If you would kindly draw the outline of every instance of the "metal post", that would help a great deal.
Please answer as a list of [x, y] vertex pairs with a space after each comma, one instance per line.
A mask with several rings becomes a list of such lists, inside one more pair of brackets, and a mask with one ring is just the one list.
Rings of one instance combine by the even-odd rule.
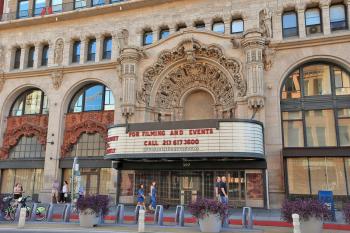
[[124, 205], [122, 204], [118, 204], [117, 209], [117, 223], [122, 224], [123, 224], [124, 218]]
[[159, 224], [157, 225], [162, 226], [163, 224], [163, 211], [164, 213], [163, 209], [164, 211], [163, 205], [157, 205], [155, 210], [154, 217], [154, 224]]
[[292, 214], [293, 222], [293, 233], [301, 233], [300, 225], [300, 221], [299, 216], [298, 214]]
[[74, 185], [75, 175], [75, 171], [77, 162], [77, 158], [75, 155], [72, 168], [72, 172], [71, 185], [71, 201], [73, 204], [74, 198]]
[[245, 207], [243, 208], [242, 219], [242, 227], [245, 229], [253, 229], [253, 223], [252, 208], [250, 207]]
[[184, 226], [184, 207], [181, 205], [177, 205], [176, 210], [175, 216], [176, 215], [175, 219], [176, 225], [180, 226]]

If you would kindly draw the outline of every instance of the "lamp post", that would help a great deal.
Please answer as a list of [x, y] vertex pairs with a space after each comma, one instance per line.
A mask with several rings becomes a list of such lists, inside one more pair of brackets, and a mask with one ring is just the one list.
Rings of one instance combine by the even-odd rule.
[[74, 196], [75, 192], [75, 187], [74, 182], [75, 184], [75, 179], [77, 176], [77, 185], [80, 186], [80, 179], [79, 165], [77, 156], [75, 156], [74, 159], [72, 168], [72, 172], [71, 189], [71, 201], [72, 203], [75, 202]]

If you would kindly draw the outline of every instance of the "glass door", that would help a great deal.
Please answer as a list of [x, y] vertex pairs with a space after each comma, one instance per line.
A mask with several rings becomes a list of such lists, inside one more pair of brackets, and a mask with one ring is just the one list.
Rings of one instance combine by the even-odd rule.
[[227, 179], [228, 188], [229, 204], [230, 205], [237, 207], [241, 207], [245, 205], [245, 198], [246, 194], [245, 189], [245, 172], [240, 170], [233, 170], [235, 171], [228, 172]]
[[264, 207], [264, 184], [263, 179], [264, 181], [263, 172], [260, 170], [246, 170], [245, 172], [246, 186], [246, 205], [254, 207]]

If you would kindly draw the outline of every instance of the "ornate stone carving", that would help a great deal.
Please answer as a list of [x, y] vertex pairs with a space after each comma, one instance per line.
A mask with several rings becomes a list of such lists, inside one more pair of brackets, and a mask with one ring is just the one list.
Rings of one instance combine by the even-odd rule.
[[71, 113], [66, 115], [65, 124], [65, 129], [63, 145], [61, 147], [61, 153], [62, 157], [66, 156], [68, 152], [72, 149], [73, 145], [76, 144], [81, 134], [86, 133], [92, 134], [95, 133], [99, 133], [103, 138], [107, 138], [107, 130], [109, 125], [113, 124], [114, 120], [114, 111], [100, 111], [98, 112], [93, 112]]
[[276, 52], [275, 49], [270, 48], [266, 47], [263, 51], [263, 56], [264, 68], [267, 72], [268, 71], [271, 69], [273, 62], [274, 57]]
[[64, 42], [62, 38], [60, 38], [56, 40], [54, 54], [54, 64], [61, 65], [62, 65], [63, 60], [63, 56]]
[[30, 116], [25, 116], [7, 117], [7, 127], [4, 136], [3, 146], [0, 150], [0, 159], [7, 159], [10, 149], [18, 143], [19, 139], [23, 136], [31, 137], [36, 136], [40, 144], [46, 145], [47, 132], [48, 126], [48, 115], [34, 115]]
[[152, 89], [156, 80], [160, 74], [173, 64], [178, 62], [182, 62], [191, 61], [188, 63], [193, 63], [201, 59], [210, 60], [218, 64], [228, 71], [231, 77], [226, 77], [232, 79], [235, 87], [237, 90], [237, 96], [242, 97], [246, 96], [246, 83], [241, 74], [241, 66], [240, 62], [232, 58], [227, 58], [219, 47], [215, 45], [210, 45], [208, 46], [200, 44], [198, 41], [192, 39], [184, 41], [178, 46], [174, 49], [169, 51], [165, 51], [160, 54], [157, 61], [154, 65], [150, 67], [144, 72], [143, 81], [143, 86], [137, 95], [139, 102], [144, 104], [149, 105], [149, 102]]
[[272, 37], [272, 14], [271, 10], [266, 7], [262, 10], [260, 11], [259, 15], [259, 19], [260, 29], [265, 37], [270, 38]]
[[240, 40], [236, 38], [232, 38], [231, 41], [232, 45], [234, 49], [239, 49], [241, 45], [240, 42]]
[[181, 106], [180, 100], [188, 90], [196, 88], [202, 88], [211, 92], [215, 97], [215, 101], [218, 105], [225, 106], [234, 106], [235, 97], [234, 94], [234, 88], [227, 77], [215, 66], [205, 62], [198, 62], [196, 63], [186, 63], [179, 66], [172, 70], [162, 81], [158, 89], [156, 96], [156, 106], [162, 109], [173, 109]]
[[62, 83], [63, 79], [63, 70], [55, 70], [51, 73], [51, 77], [54, 89], [58, 90], [60, 87]]
[[124, 29], [123, 29], [117, 33], [118, 45], [119, 43], [119, 49], [121, 50], [128, 46], [129, 33], [128, 30]]

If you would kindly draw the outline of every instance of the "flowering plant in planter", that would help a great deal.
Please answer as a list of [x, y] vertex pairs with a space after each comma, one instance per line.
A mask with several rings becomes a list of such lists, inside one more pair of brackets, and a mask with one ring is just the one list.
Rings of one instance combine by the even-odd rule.
[[345, 221], [350, 224], [350, 202], [348, 203], [346, 203], [343, 208], [343, 212]]
[[199, 219], [202, 219], [210, 214], [215, 214], [219, 215], [222, 220], [226, 217], [227, 217], [228, 211], [228, 206], [216, 200], [198, 198], [195, 202], [192, 202], [189, 206], [189, 210], [192, 215]]
[[307, 221], [312, 218], [315, 218], [321, 221], [330, 220], [332, 219], [332, 215], [330, 210], [327, 207], [327, 206], [318, 200], [308, 199], [304, 200], [300, 199], [296, 200], [285, 200], [282, 206], [281, 212], [281, 216], [282, 220], [292, 223], [293, 222], [292, 215], [293, 214], [298, 214], [300, 218], [301, 221]]
[[86, 195], [88, 196], [80, 197], [77, 201], [77, 208], [80, 212], [84, 212], [86, 214], [99, 214], [106, 215], [108, 212], [108, 208], [109, 202], [110, 200], [108, 196], [104, 195]]

